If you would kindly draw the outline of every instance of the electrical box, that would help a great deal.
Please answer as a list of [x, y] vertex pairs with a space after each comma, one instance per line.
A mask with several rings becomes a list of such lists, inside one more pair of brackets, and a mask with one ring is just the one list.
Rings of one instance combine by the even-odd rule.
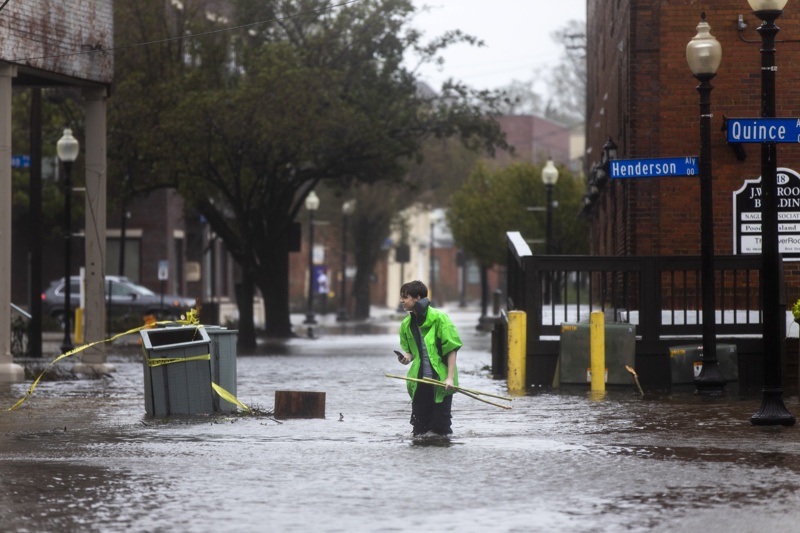
[[[591, 379], [590, 374], [591, 363], [590, 324], [586, 323], [562, 323], [559, 356], [559, 382], [565, 384], [590, 384]], [[606, 383], [610, 385], [629, 385], [633, 383], [632, 373], [625, 369], [626, 365], [635, 368], [635, 350], [636, 342], [635, 325], [626, 323], [611, 323], [607, 322], [604, 329], [605, 343], [605, 351]]]
[[[670, 356], [671, 378], [672, 384], [692, 384], [695, 378], [699, 376], [703, 362], [703, 345], [685, 345], [670, 347]], [[738, 381], [738, 357], [736, 344], [717, 344], [716, 348], [718, 364], [722, 377], [729, 382]]]

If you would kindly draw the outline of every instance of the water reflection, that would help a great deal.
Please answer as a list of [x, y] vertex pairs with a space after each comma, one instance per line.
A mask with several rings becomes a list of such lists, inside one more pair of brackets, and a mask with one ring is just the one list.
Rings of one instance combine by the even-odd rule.
[[[113, 360], [118, 372], [108, 380], [43, 383], [19, 411], [0, 414], [0, 522], [7, 531], [330, 531], [408, 531], [413, 530], [603, 532], [688, 531], [702, 526], [703, 532], [789, 530], [800, 501], [800, 459], [795, 428], [754, 428], [748, 421], [761, 399], [729, 395], [706, 399], [690, 392], [639, 395], [634, 386], [608, 390], [601, 401], [594, 400], [586, 387], [514, 397], [512, 410], [504, 410], [458, 395], [454, 398], [451, 438], [411, 439], [410, 406], [404, 383], [383, 377], [383, 373], [404, 373], [393, 354], [398, 339], [388, 331], [370, 335], [345, 334], [264, 344], [261, 354], [239, 357], [238, 395], [245, 404], [271, 408], [276, 390], [325, 390], [327, 418], [283, 421], [226, 416], [149, 419], [144, 416], [141, 362], [137, 354], [116, 354]], [[460, 379], [463, 387], [505, 395], [505, 386], [489, 377], [489, 336], [463, 324], [465, 347], [459, 354]], [[0, 386], [0, 401], [9, 406], [23, 394], [29, 384]], [[797, 397], [789, 397], [786, 406], [797, 412]]]

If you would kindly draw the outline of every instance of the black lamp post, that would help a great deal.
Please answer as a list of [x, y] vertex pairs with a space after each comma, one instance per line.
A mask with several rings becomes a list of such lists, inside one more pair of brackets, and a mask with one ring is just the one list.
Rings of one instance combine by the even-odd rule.
[[307, 307], [306, 319], [303, 323], [309, 325], [317, 324], [314, 313], [313, 308], [314, 293], [313, 288], [314, 277], [313, 260], [314, 234], [314, 221], [315, 213], [319, 207], [320, 201], [318, 197], [312, 189], [305, 200], [305, 206], [309, 214], [309, 229], [308, 233], [309, 237], [308, 243], [309, 247], [308, 254], [308, 269], [309, 275]]
[[65, 176], [63, 181], [64, 197], [64, 270], [65, 285], [64, 294], [65, 301], [64, 314], [64, 337], [61, 347], [61, 352], [65, 353], [73, 349], [71, 334], [72, 321], [71, 316], [72, 312], [71, 305], [71, 257], [72, 253], [71, 244], [72, 235], [71, 218], [71, 198], [72, 194], [71, 175], [72, 165], [77, 158], [79, 151], [79, 142], [73, 137], [71, 129], [65, 127], [62, 137], [58, 140], [56, 148], [58, 157], [63, 163]]
[[694, 76], [700, 83], [697, 87], [700, 97], [700, 152], [699, 167], [700, 175], [701, 243], [703, 362], [701, 372], [695, 380], [696, 393], [720, 392], [726, 383], [720, 372], [716, 352], [715, 282], [712, 177], [711, 139], [711, 113], [710, 94], [713, 88], [709, 81], [714, 77], [721, 61], [722, 53], [720, 44], [710, 33], [710, 29], [703, 12], [697, 28], [697, 33], [688, 44], [686, 50], [687, 61]]
[[342, 222], [341, 260], [341, 278], [340, 301], [340, 308], [337, 314], [337, 322], [345, 321], [349, 318], [346, 306], [346, 259], [347, 255], [346, 250], [346, 241], [348, 217], [355, 211], [355, 200], [348, 200], [342, 204], [342, 213], [343, 217]]
[[[552, 197], [553, 195], [553, 188], [558, 181], [559, 173], [552, 160], [548, 160], [541, 172], [541, 178], [546, 188], [546, 255], [553, 255], [552, 219], [553, 203]], [[547, 304], [551, 302], [552, 283], [551, 274], [548, 274], [547, 283], [545, 292]]]
[[[782, 326], [785, 320], [779, 309], [782, 262], [779, 252], [777, 204], [777, 168], [775, 143], [762, 143], [761, 149], [762, 231], [762, 246], [761, 287], [763, 326], [763, 361], [764, 381], [761, 407], [751, 418], [752, 425], [794, 425], [796, 419], [787, 410], [783, 401], [781, 358]], [[763, 22], [757, 30], [762, 37], [761, 56], [761, 117], [775, 118], [775, 36], [779, 30], [774, 21], [781, 15], [788, 0], [747, 0], [754, 13]]]

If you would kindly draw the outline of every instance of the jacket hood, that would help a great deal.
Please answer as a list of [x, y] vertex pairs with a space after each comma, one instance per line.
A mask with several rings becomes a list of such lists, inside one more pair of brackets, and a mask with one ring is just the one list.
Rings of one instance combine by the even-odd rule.
[[417, 324], [421, 325], [426, 321], [427, 311], [430, 305], [430, 300], [426, 297], [419, 299], [414, 305], [413, 312], [417, 319]]

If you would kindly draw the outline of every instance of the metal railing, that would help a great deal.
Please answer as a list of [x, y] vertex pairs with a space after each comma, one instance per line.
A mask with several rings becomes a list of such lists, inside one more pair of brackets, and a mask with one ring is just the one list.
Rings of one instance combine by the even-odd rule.
[[[668, 356], [668, 346], [685, 339], [693, 342], [702, 337], [701, 256], [631, 256], [609, 257], [587, 256], [534, 256], [518, 232], [508, 233], [508, 310], [524, 310], [527, 314], [528, 356], [550, 358], [544, 368], [534, 367], [532, 379], [549, 384], [548, 375], [537, 379], [536, 372], [548, 373], [555, 365], [562, 322], [587, 322], [592, 311], [604, 311], [607, 321], [636, 324], [637, 355]], [[715, 256], [715, 312], [717, 337], [744, 339], [740, 343], [749, 351], [756, 350], [754, 342], [760, 345], [762, 326], [759, 283], [761, 256], [726, 256]], [[664, 362], [658, 362], [660, 373], [664, 371]]]

